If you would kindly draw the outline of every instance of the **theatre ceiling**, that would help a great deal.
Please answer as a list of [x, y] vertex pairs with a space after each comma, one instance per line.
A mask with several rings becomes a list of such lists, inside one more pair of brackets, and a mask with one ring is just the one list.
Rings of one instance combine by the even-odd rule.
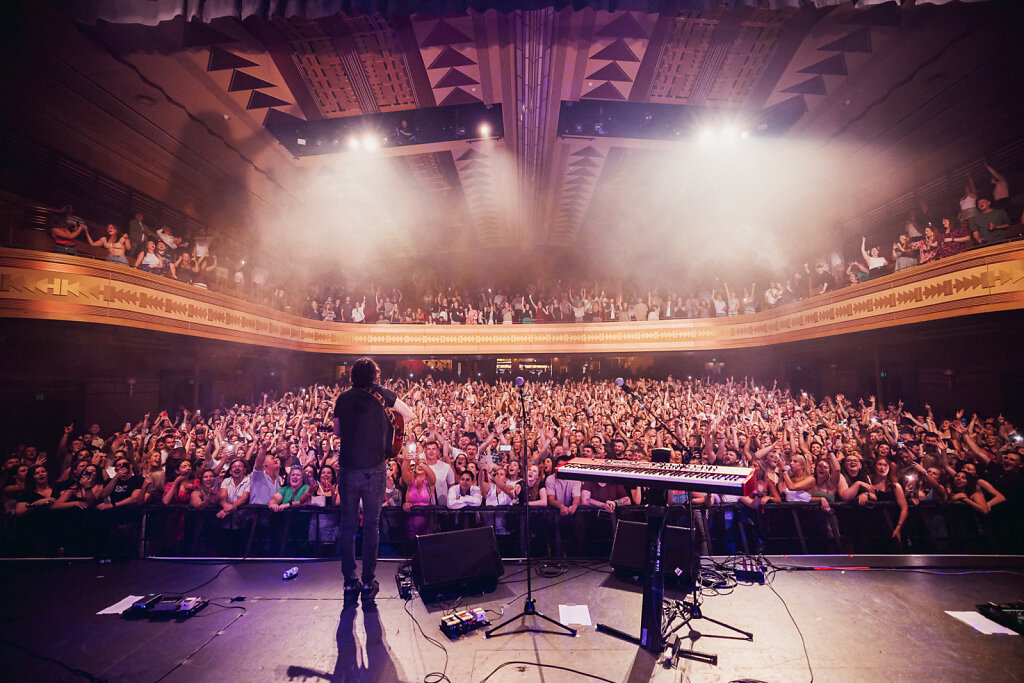
[[[286, 216], [304, 204], [311, 185], [362, 172], [356, 160], [372, 154], [390, 178], [382, 197], [364, 201], [370, 217], [375, 202], [406, 205], [428, 242], [453, 250], [493, 247], [608, 246], [634, 229], [619, 211], [622, 198], [656, 182], [657, 159], [676, 153], [712, 123], [735, 127], [730, 134], [776, 139], [813, 140], [817, 149], [845, 149], [851, 163], [882, 169], [829, 201], [839, 213], [882, 194], [904, 192], [926, 164], [945, 169], [966, 152], [999, 141], [1020, 103], [1020, 88], [1000, 90], [1009, 111], [972, 120], [978, 105], [988, 106], [1000, 78], [1020, 82], [1007, 67], [1020, 58], [1020, 32], [1004, 25], [1018, 14], [1005, 3], [900, 6], [890, 3], [859, 9], [848, 1], [832, 7], [725, 6], [660, 12], [541, 9], [525, 12], [469, 11], [440, 17], [421, 14], [299, 17], [226, 16], [205, 21], [180, 17], [154, 25], [92, 21], [22, 0], [10, 12], [19, 18], [5, 30], [7, 99], [5, 123], [33, 137], [59, 140], [60, 148], [210, 223], [230, 224], [245, 238], [246, 221], [231, 218], [240, 208]], [[786, 173], [782, 166], [763, 169], [766, 175]]]

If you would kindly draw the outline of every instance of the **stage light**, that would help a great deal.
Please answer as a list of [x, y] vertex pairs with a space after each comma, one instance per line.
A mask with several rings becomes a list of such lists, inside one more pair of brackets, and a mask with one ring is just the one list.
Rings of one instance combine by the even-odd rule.
[[349, 149], [354, 150], [358, 150], [360, 147], [360, 143], [357, 138], [353, 136], [348, 139], [348, 145]]
[[743, 130], [740, 134], [740, 138], [745, 140], [749, 138], [750, 134], [748, 130]]
[[485, 138], [489, 137], [491, 133], [491, 128], [489, 124], [484, 123], [479, 126], [479, 133], [480, 137]]
[[306, 139], [302, 138], [297, 138], [297, 144], [301, 146], [305, 146], [307, 143]]
[[715, 131], [710, 128], [703, 128], [700, 132], [698, 140], [703, 143], [708, 143], [712, 142], [715, 138]]
[[367, 135], [363, 140], [362, 145], [363, 149], [370, 150], [375, 150], [380, 147], [378, 140], [372, 136]]
[[728, 126], [723, 128], [721, 132], [720, 137], [723, 142], [735, 142], [738, 137], [738, 133], [736, 129], [732, 126]]

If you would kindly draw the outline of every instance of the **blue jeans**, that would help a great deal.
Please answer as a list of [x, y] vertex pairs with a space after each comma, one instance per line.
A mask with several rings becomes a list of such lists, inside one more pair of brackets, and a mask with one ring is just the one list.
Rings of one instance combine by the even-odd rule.
[[369, 585], [374, 580], [379, 542], [379, 531], [381, 511], [384, 498], [386, 479], [386, 468], [382, 465], [373, 468], [343, 471], [341, 478], [340, 535], [341, 570], [346, 583], [354, 583], [356, 575], [355, 550], [355, 533], [359, 515], [359, 503], [362, 502], [363, 515], [362, 522], [362, 582]]

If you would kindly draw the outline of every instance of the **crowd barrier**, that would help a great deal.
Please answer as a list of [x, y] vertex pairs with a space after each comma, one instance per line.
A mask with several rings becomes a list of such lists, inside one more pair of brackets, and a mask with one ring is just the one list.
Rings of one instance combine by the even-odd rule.
[[[3, 557], [338, 557], [338, 508], [305, 507], [274, 512], [263, 506], [248, 506], [222, 519], [213, 511], [180, 506], [153, 506], [110, 510], [38, 510], [22, 517], [2, 516]], [[899, 540], [892, 536], [900, 510], [893, 504], [862, 505], [839, 503], [826, 512], [818, 503], [779, 503], [755, 510], [727, 503], [693, 509], [698, 549], [705, 555], [764, 552], [769, 554], [894, 553], [1021, 554], [1024, 521], [1010, 505], [997, 506], [989, 515], [980, 515], [965, 505], [928, 503], [911, 506]], [[609, 557], [617, 520], [647, 521], [644, 507], [623, 506], [610, 513], [593, 508], [581, 508], [572, 516], [561, 516], [555, 507], [530, 508], [531, 534], [527, 539], [523, 507], [484, 507], [460, 510], [429, 506], [406, 512], [400, 508], [384, 508], [381, 519], [381, 557], [404, 558], [414, 555], [416, 535], [485, 526], [494, 527], [503, 558], [523, 557], [530, 542], [534, 557]], [[667, 524], [688, 527], [685, 506], [668, 507]]]

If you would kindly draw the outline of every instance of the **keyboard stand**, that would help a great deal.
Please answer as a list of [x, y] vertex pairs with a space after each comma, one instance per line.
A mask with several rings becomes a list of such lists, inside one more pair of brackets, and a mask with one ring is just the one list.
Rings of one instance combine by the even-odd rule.
[[[640, 635], [636, 636], [602, 623], [596, 625], [597, 631], [637, 645], [656, 656], [660, 655], [665, 651], [668, 637], [682, 626], [694, 619], [703, 619], [721, 625], [742, 635], [744, 640], [753, 640], [752, 634], [704, 616], [696, 605], [683, 604], [688, 613], [683, 623], [666, 633], [665, 629], [671, 624], [664, 624], [664, 574], [661, 541], [666, 519], [667, 490], [661, 489], [651, 489], [649, 494], [657, 499], [647, 508], [647, 535], [650, 552], [643, 581], [643, 594]], [[672, 649], [671, 663], [680, 657], [715, 665], [718, 661], [718, 655], [680, 648], [678, 636]], [[688, 493], [686, 509], [690, 516], [689, 525], [691, 533], [691, 553], [698, 555], [695, 540], [692, 505]], [[686, 586], [687, 590], [697, 589], [699, 582], [699, 574], [693, 577], [694, 585]]]

